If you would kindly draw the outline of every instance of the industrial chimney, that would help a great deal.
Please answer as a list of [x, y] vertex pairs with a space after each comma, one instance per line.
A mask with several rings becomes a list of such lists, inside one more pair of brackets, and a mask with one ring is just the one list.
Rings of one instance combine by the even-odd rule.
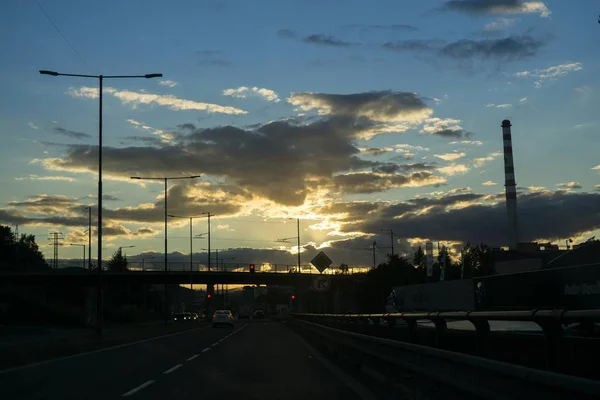
[[508, 222], [508, 242], [510, 250], [517, 250], [518, 236], [517, 211], [517, 199], [512, 147], [511, 128], [511, 122], [508, 120], [503, 120], [502, 124], [504, 151], [505, 179], [505, 184], [506, 202]]

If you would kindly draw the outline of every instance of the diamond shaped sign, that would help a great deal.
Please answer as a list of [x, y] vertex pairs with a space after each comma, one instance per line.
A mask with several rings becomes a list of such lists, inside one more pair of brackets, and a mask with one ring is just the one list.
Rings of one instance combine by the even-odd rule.
[[323, 252], [322, 251], [314, 257], [311, 261], [311, 264], [315, 266], [321, 273], [325, 270], [332, 264], [332, 260]]

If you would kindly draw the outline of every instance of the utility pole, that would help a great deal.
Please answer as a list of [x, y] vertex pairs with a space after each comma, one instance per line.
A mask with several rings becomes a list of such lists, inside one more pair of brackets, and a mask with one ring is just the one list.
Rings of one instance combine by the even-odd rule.
[[63, 244], [58, 241], [62, 239], [62, 232], [52, 232], [49, 234], [50, 238], [48, 239], [52, 240], [53, 252], [53, 267], [54, 269], [58, 268], [58, 247], [62, 245]]
[[382, 229], [380, 230], [384, 232], [388, 232], [390, 233], [391, 243], [391, 256], [394, 256], [394, 233], [392, 229]]
[[298, 273], [301, 273], [301, 269], [300, 252], [300, 220], [298, 217], [297, 222], [297, 255], [298, 269]]
[[209, 212], [207, 213], [208, 221], [208, 272], [212, 271], [211, 270], [211, 215], [213, 215]]

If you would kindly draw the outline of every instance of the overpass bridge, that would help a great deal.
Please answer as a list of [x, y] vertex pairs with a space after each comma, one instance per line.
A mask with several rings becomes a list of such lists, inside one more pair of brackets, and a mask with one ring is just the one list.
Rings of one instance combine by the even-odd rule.
[[[103, 271], [101, 275], [102, 283], [175, 284], [255, 284], [296, 286], [297, 285], [311, 285], [315, 278], [322, 274], [299, 273], [257, 272], [253, 274], [247, 272], [197, 271], [135, 271], [111, 272]], [[14, 272], [6, 271], [0, 272], [0, 282], [5, 283], [32, 284], [43, 283], [69, 283], [85, 285], [95, 285], [98, 281], [98, 274], [94, 271], [81, 270], [76, 271], [70, 270], [57, 270], [33, 272]], [[361, 279], [357, 275], [342, 275], [326, 274], [331, 281], [332, 285], [355, 282]]]

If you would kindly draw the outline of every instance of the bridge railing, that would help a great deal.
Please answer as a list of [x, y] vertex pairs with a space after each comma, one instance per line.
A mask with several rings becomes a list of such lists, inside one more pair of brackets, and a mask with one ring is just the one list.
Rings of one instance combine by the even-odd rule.
[[[363, 334], [331, 326], [329, 322], [356, 323], [363, 319], [402, 318], [410, 322], [425, 318], [452, 320], [468, 317], [474, 321], [507, 320], [520, 321], [526, 319], [525, 314], [455, 313], [403, 313], [399, 314], [374, 314], [358, 315], [336, 314], [293, 314], [290, 323], [309, 342], [335, 361], [376, 390], [400, 397], [411, 397], [410, 385], [425, 378], [430, 382], [420, 382], [421, 388], [425, 390], [434, 386], [439, 392], [449, 388], [481, 398], [494, 399], [529, 399], [534, 398], [557, 399], [580, 399], [595, 398], [600, 392], [600, 381], [535, 369], [461, 353]], [[597, 309], [583, 312], [529, 312], [529, 320], [542, 322], [596, 320], [599, 314]], [[437, 392], [443, 397], [452, 395]], [[430, 385], [432, 381], [443, 386]]]
[[384, 324], [393, 329], [398, 323], [403, 323], [407, 331], [407, 341], [412, 344], [417, 338], [417, 324], [421, 321], [432, 321], [434, 328], [436, 346], [441, 347], [448, 332], [448, 322], [455, 321], [469, 321], [475, 328], [477, 355], [485, 355], [490, 343], [490, 321], [533, 322], [540, 327], [545, 339], [545, 358], [544, 363], [547, 369], [555, 369], [561, 360], [561, 346], [565, 335], [564, 326], [570, 324], [580, 324], [592, 328], [594, 323], [600, 322], [600, 309], [577, 310], [552, 309], [554, 310], [486, 311], [425, 312], [378, 313], [374, 314], [294, 314], [295, 318], [311, 322], [341, 327], [364, 324], [372, 324], [376, 326]]

